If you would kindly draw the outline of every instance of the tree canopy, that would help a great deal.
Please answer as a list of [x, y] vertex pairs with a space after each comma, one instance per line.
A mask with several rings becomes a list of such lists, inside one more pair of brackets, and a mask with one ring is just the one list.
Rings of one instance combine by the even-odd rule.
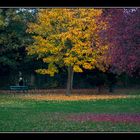
[[28, 56], [26, 54], [25, 48], [32, 42], [31, 34], [30, 36], [26, 31], [27, 27], [27, 23], [35, 20], [35, 16], [33, 11], [32, 13], [27, 9], [25, 10], [17, 8], [18, 9], [5, 8], [4, 9], [0, 9], [0, 63], [1, 73], [8, 70], [16, 70], [20, 68], [20, 67], [24, 68], [26, 66], [23, 64], [27, 64], [28, 60]]
[[44, 74], [49, 74], [53, 77], [55, 73], [58, 73], [59, 67], [67, 67], [69, 74], [68, 79], [70, 78], [71, 83], [73, 78], [71, 76], [73, 71], [76, 72], [83, 72], [83, 69], [94, 69], [96, 66], [100, 69], [105, 70], [105, 69], [101, 61], [101, 57], [104, 52], [107, 48], [107, 46], [100, 46], [100, 37], [97, 32], [102, 29], [106, 28], [105, 23], [98, 20], [102, 13], [102, 9], [89, 9], [91, 8], [84, 9], [78, 8], [60, 9], [54, 8], [52, 9], [41, 9], [39, 10], [36, 23], [29, 23], [28, 27], [28, 32], [33, 34], [34, 43], [27, 48], [29, 55], [37, 55], [37, 58], [43, 60], [43, 62], [48, 64], [48, 67], [46, 68], [35, 70], [39, 73]]
[[[131, 75], [134, 73], [140, 74], [140, 70], [139, 72], [140, 66], [140, 20], [140, 9], [135, 9], [108, 9], [104, 15], [105, 16], [101, 19], [105, 20], [108, 24], [108, 26], [104, 34], [106, 36], [102, 37], [102, 40], [107, 42], [108, 46], [108, 53], [106, 56], [106, 63], [107, 63], [113, 68], [112, 71], [116, 71], [118, 73], [122, 73], [124, 72]], [[106, 40], [104, 39], [107, 38]]]
[[72, 66], [74, 71], [77, 72], [83, 72], [82, 68], [88, 69], [92, 69], [96, 66], [98, 66], [98, 62], [97, 60], [104, 51], [102, 51], [108, 47], [106, 46], [99, 47], [99, 39], [98, 32], [99, 26], [103, 28], [104, 28], [103, 23], [97, 23], [97, 18], [101, 15], [102, 11], [103, 10], [97, 9], [83, 9], [79, 8], [81, 9], [41, 9], [38, 14], [37, 21], [36, 23], [30, 23], [29, 26], [28, 32], [32, 33], [33, 35], [34, 40], [34, 44], [28, 47], [28, 54], [32, 55], [36, 53], [37, 57], [43, 59], [44, 62], [49, 64], [47, 69], [40, 69], [36, 71], [43, 74], [49, 74], [53, 76], [54, 74], [58, 72], [58, 71], [57, 67], [68, 66]]

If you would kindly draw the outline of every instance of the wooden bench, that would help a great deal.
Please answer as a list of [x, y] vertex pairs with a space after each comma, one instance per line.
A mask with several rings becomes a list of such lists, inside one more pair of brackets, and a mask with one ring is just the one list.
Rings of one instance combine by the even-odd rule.
[[27, 91], [28, 91], [28, 86], [10, 86], [10, 90], [13, 91], [17, 91], [15, 92], [20, 91], [24, 91], [22, 92]]

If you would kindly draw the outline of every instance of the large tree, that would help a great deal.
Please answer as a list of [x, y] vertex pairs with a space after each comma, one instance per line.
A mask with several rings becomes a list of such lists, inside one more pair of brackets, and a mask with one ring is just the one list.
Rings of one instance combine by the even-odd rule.
[[74, 72], [83, 72], [83, 69], [94, 69], [96, 66], [100, 69], [105, 70], [105, 69], [101, 61], [101, 57], [104, 53], [108, 46], [100, 46], [99, 40], [100, 40], [98, 35], [99, 29], [105, 28], [104, 22], [99, 22], [98, 18], [102, 15], [102, 9], [89, 9], [91, 8], [84, 9], [80, 8], [74, 9], [75, 8], [65, 9], [58, 9], [52, 8], [54, 9], [40, 9], [37, 16], [37, 22], [29, 24], [28, 32], [33, 35], [34, 43], [27, 48], [29, 55], [36, 55], [38, 59], [44, 60], [43, 62], [48, 64], [48, 68], [44, 67], [35, 71], [41, 74], [49, 74], [53, 77], [55, 73], [58, 73], [60, 67], [65, 67], [68, 71], [67, 90], [66, 95], [70, 95], [72, 90]]
[[135, 73], [140, 74], [140, 28], [140, 9], [135, 9], [137, 8], [133, 9], [107, 9], [104, 11], [104, 15], [103, 19], [108, 23], [108, 27], [104, 33], [104, 36], [102, 36], [102, 41], [107, 42], [109, 47], [108, 54], [106, 58], [107, 59], [106, 62], [110, 62], [108, 64], [112, 67], [112, 71], [116, 71], [118, 73], [126, 73], [130, 75], [134, 74]]

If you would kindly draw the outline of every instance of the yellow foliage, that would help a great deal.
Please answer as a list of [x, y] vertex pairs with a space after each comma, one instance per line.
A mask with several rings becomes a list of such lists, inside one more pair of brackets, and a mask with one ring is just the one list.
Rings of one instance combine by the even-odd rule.
[[85, 69], [92, 69], [94, 67], [92, 65], [88, 63], [84, 63], [83, 66]]
[[74, 65], [73, 68], [74, 71], [77, 72], [83, 72], [83, 71], [78, 65]]
[[[98, 19], [101, 15], [103, 10], [99, 9], [89, 8], [51, 8], [47, 9], [40, 9], [37, 16], [37, 22], [35, 23], [29, 23], [27, 32], [36, 34], [37, 35], [33, 37], [34, 39], [34, 44], [30, 46], [27, 48], [28, 52], [28, 54], [32, 55], [36, 54], [40, 58], [42, 57], [43, 61], [46, 63], [53, 63], [54, 66], [56, 62], [57, 64], [58, 65], [63, 63], [66, 66], [73, 66], [74, 71], [77, 72], [83, 72], [82, 67], [86, 69], [91, 69], [95, 67], [95, 62], [94, 64], [92, 60], [90, 61], [87, 60], [92, 59], [100, 61], [97, 56], [104, 53], [103, 52], [108, 48], [106, 47], [105, 47], [101, 49], [96, 49], [102, 47], [99, 42], [100, 40], [98, 33], [98, 31], [99, 31], [106, 28], [106, 24], [104, 22], [98, 21]], [[49, 67], [46, 71], [44, 70], [38, 70], [36, 71], [42, 74], [48, 74], [52, 75], [57, 72], [57, 68], [53, 66], [54, 67]], [[93, 38], [95, 42], [93, 42], [97, 45], [93, 48], [91, 47]], [[93, 54], [93, 50], [94, 48], [94, 52]]]
[[58, 73], [58, 71], [54, 64], [50, 63], [48, 67], [48, 69], [40, 69], [36, 70], [37, 73], [44, 74], [49, 74], [50, 76], [54, 76], [55, 73]]

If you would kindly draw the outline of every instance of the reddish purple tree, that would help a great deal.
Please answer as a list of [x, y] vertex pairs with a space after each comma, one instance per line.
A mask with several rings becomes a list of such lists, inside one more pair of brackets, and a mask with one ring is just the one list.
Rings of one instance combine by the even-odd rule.
[[108, 22], [108, 26], [106, 30], [101, 33], [103, 40], [103, 42], [108, 44], [109, 48], [108, 52], [106, 56], [106, 62], [113, 68], [114, 72], [115, 70], [120, 73], [124, 72], [130, 74], [130, 75], [136, 73], [140, 75], [140, 9], [105, 9], [103, 17], [103, 20], [105, 20]]

